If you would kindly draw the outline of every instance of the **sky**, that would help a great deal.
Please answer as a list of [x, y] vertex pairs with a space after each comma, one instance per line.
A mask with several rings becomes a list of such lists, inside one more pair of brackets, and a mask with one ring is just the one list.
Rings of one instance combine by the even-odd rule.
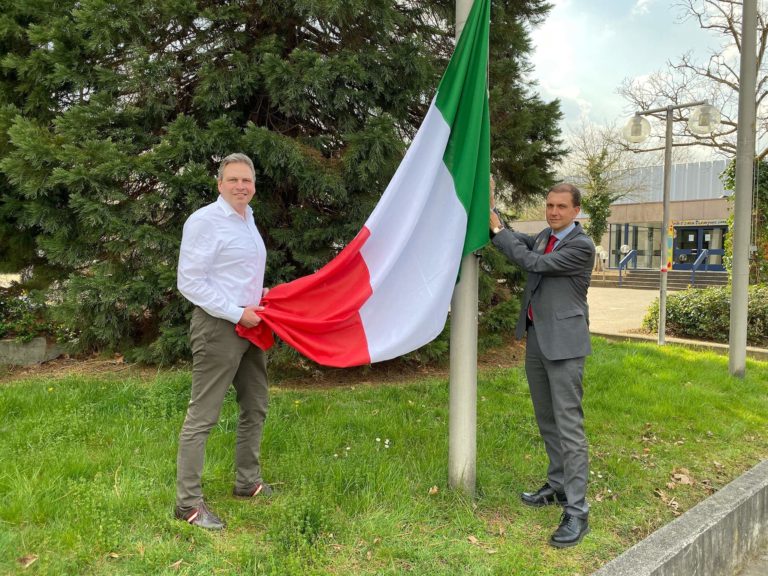
[[713, 49], [717, 49], [721, 40], [714, 33], [701, 30], [694, 20], [681, 21], [682, 9], [673, 7], [672, 0], [550, 0], [554, 6], [544, 23], [531, 31], [535, 50], [531, 60], [534, 66], [533, 77], [539, 82], [539, 92], [546, 102], [559, 97], [564, 115], [563, 128], [576, 128], [582, 117], [596, 124], [623, 126], [635, 110], [616, 92], [624, 79], [643, 77], [665, 68], [668, 60], [677, 61], [682, 54], [691, 51], [696, 61], [705, 62]]

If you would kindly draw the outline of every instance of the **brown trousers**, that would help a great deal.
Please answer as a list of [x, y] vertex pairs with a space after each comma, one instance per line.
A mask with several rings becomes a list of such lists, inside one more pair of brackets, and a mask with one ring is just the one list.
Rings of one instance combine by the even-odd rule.
[[190, 337], [193, 359], [191, 396], [185, 420], [180, 434], [177, 461], [177, 486], [176, 505], [181, 508], [195, 507], [203, 497], [201, 483], [207, 439], [211, 429], [217, 424], [224, 399], [230, 384], [234, 385], [239, 411], [235, 457], [236, 474], [235, 488], [246, 488], [261, 480], [260, 457], [260, 445], [268, 404], [268, 388], [266, 370], [266, 358], [264, 352], [235, 333], [235, 325], [226, 320], [211, 316], [198, 307], [194, 310], [190, 326]]

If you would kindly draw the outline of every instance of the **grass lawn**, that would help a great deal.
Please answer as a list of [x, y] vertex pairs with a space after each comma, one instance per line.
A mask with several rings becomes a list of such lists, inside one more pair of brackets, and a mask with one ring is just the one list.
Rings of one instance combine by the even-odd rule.
[[478, 377], [478, 495], [474, 501], [447, 489], [448, 385], [442, 376], [381, 385], [362, 382], [329, 388], [273, 388], [262, 452], [265, 479], [277, 487], [271, 500], [243, 501], [231, 497], [236, 408], [232, 395], [227, 398], [219, 425], [209, 439], [204, 479], [205, 498], [229, 525], [222, 533], [208, 533], [172, 519], [177, 439], [188, 399], [189, 371], [166, 371], [151, 378], [105, 374], [58, 377], [26, 376], [0, 385], [0, 574], [297, 574], [543, 575], [588, 574], [768, 456], [768, 364], [749, 361], [745, 380], [729, 377], [727, 357], [650, 344], [611, 343], [595, 338], [595, 353], [587, 361], [585, 408], [591, 455], [591, 532], [579, 547], [553, 550], [546, 542], [559, 520], [559, 508], [530, 509], [520, 505], [518, 493], [542, 484], [547, 461], [535, 424], [523, 370], [520, 366], [483, 370]]

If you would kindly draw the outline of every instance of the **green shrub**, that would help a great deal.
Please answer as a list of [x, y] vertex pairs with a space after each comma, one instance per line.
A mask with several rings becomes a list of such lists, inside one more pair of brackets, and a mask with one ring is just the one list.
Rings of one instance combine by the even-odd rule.
[[[693, 288], [670, 294], [667, 299], [667, 309], [666, 330], [668, 334], [681, 337], [728, 343], [730, 324], [731, 287], [709, 287], [707, 288]], [[747, 335], [747, 344], [754, 346], [768, 346], [768, 284], [750, 286], [749, 291]], [[650, 307], [643, 321], [643, 326], [650, 331], [658, 331], [659, 303], [657, 299]]]
[[28, 342], [39, 336], [49, 336], [54, 334], [57, 328], [55, 324], [48, 319], [48, 307], [39, 295], [13, 287], [0, 291], [0, 338], [15, 338], [22, 342]]

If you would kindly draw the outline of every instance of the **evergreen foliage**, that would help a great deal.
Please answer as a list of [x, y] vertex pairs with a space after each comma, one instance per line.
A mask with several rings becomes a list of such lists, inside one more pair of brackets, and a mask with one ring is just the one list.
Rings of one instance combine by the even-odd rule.
[[[751, 284], [764, 284], [768, 282], [768, 160], [755, 161], [754, 168], [753, 205], [751, 224], [750, 244], [755, 246], [755, 251], [750, 253], [749, 266], [749, 280]], [[732, 160], [722, 175], [725, 190], [735, 191], [735, 160]], [[724, 261], [730, 275], [733, 258], [733, 234], [727, 234], [725, 241], [725, 254]], [[733, 231], [733, 215], [729, 219], [729, 229]], [[732, 194], [729, 199], [735, 199]]]
[[[176, 263], [183, 221], [196, 209], [216, 199], [214, 173], [221, 157], [236, 150], [250, 155], [256, 164], [255, 218], [269, 250], [267, 286], [316, 271], [353, 237], [373, 208], [422, 119], [453, 47], [453, 1], [395, 2], [388, 0], [281, 0], [238, 2], [207, 0], [0, 0], [0, 272], [22, 272], [25, 286], [45, 290], [47, 300], [58, 305], [59, 319], [78, 334], [80, 350], [119, 349], [145, 361], [170, 362], [187, 354], [186, 331], [189, 306], [175, 290]], [[543, 0], [494, 2], [491, 45], [492, 131], [495, 169], [520, 197], [540, 193], [554, 181], [549, 165], [563, 153], [556, 126], [559, 104], [541, 102], [526, 77], [529, 42], [525, 26], [541, 20], [549, 7]]]

